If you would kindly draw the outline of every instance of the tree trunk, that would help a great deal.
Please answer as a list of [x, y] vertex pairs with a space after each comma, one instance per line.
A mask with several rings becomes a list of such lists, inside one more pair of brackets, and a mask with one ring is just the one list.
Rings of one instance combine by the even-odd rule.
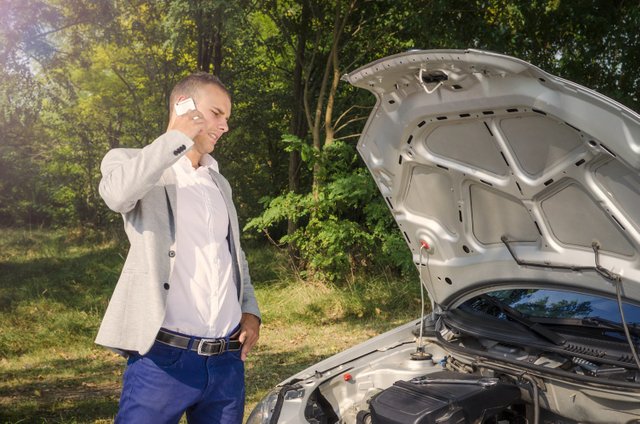
[[332, 50], [331, 55], [333, 71], [332, 83], [329, 91], [325, 113], [325, 136], [324, 147], [331, 144], [334, 139], [334, 134], [335, 130], [333, 120], [333, 108], [335, 100], [335, 96], [340, 79], [340, 72], [337, 48]]
[[[357, 0], [350, 0], [346, 9], [343, 13], [339, 1], [336, 6], [331, 49], [328, 55], [317, 101], [312, 129], [313, 147], [319, 152], [321, 152], [325, 144], [333, 142], [333, 128], [332, 117], [334, 100], [338, 85], [340, 76], [339, 61], [339, 52], [340, 40], [344, 32], [345, 27], [351, 13], [356, 6]], [[321, 171], [321, 163], [315, 162], [313, 170], [313, 180], [312, 187], [314, 199], [317, 199], [320, 182], [319, 178]], [[323, 107], [325, 110], [324, 121], [325, 137], [323, 141], [321, 138], [321, 117]], [[330, 74], [332, 74], [331, 86], [327, 88]], [[325, 95], [328, 90], [326, 107], [324, 105]]]
[[198, 8], [195, 15], [198, 45], [197, 46], [197, 69], [206, 72], [211, 72], [220, 77], [223, 57], [222, 46], [223, 13], [221, 6], [211, 14], [207, 14], [206, 9]]
[[[305, 58], [307, 37], [309, 28], [310, 18], [310, 10], [308, 1], [303, 1], [303, 5], [298, 32], [298, 36], [295, 56], [296, 60], [293, 78], [292, 118], [290, 128], [291, 134], [303, 139], [307, 133], [307, 127], [305, 124], [305, 118], [303, 88], [303, 75], [304, 69], [303, 65]], [[300, 188], [300, 174], [301, 160], [299, 151], [292, 151], [289, 156], [288, 179], [289, 191], [299, 194]], [[297, 222], [289, 218], [287, 228], [287, 234], [291, 235], [297, 230]], [[294, 245], [289, 244], [289, 252], [293, 259], [296, 253]]]
[[215, 19], [215, 28], [213, 36], [213, 57], [211, 62], [213, 66], [213, 74], [219, 77], [221, 76], [222, 68], [223, 55], [222, 46], [222, 38], [221, 36], [223, 23], [221, 13], [217, 13]]

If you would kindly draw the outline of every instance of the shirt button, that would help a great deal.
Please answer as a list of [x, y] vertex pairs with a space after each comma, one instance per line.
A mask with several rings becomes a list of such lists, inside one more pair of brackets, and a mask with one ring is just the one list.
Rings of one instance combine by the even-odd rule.
[[176, 254], [174, 250], [170, 250], [168, 253], [168, 256], [172, 258], [175, 257]]
[[164, 283], [163, 285], [164, 289], [169, 290], [170, 286], [170, 284], [168, 283]]

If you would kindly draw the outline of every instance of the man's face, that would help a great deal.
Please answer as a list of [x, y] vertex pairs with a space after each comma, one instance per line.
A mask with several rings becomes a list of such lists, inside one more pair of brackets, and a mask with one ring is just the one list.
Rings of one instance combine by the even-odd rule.
[[202, 113], [204, 118], [205, 123], [204, 127], [194, 139], [194, 144], [193, 148], [200, 154], [210, 154], [214, 149], [215, 145], [222, 135], [229, 130], [227, 122], [230, 116], [231, 110], [231, 102], [229, 97], [223, 89], [213, 84], [208, 84], [201, 87], [194, 98], [198, 111]]

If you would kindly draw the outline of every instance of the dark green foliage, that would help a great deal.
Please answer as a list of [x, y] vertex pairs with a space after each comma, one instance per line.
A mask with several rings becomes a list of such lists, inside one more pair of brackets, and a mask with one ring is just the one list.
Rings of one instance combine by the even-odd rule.
[[337, 141], [325, 147], [322, 152], [316, 152], [294, 136], [286, 136], [285, 140], [291, 148], [300, 149], [302, 158], [310, 168], [318, 162], [321, 166], [320, 182], [317, 192], [302, 194], [289, 192], [271, 199], [264, 198], [265, 210], [262, 215], [249, 221], [245, 230], [257, 230], [269, 233], [270, 229], [290, 219], [302, 223], [294, 233], [278, 237], [281, 244], [293, 244], [300, 255], [303, 264], [314, 277], [335, 281], [354, 275], [361, 269], [366, 268], [379, 270], [388, 268], [398, 271], [407, 271], [412, 266], [410, 253], [400, 235], [388, 209], [368, 173], [357, 156], [354, 147], [346, 142]]

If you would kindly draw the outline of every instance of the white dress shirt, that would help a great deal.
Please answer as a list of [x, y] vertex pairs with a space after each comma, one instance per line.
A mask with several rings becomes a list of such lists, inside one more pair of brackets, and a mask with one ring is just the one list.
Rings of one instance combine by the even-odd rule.
[[218, 171], [218, 164], [210, 155], [203, 155], [200, 168], [194, 169], [186, 155], [173, 165], [177, 179], [177, 199], [175, 260], [168, 293], [167, 308], [163, 328], [194, 336], [211, 338], [224, 337], [239, 324], [242, 312], [237, 295], [237, 289], [233, 279], [232, 262], [227, 236], [229, 229], [229, 219], [224, 199], [219, 189], [209, 174], [209, 168]]

